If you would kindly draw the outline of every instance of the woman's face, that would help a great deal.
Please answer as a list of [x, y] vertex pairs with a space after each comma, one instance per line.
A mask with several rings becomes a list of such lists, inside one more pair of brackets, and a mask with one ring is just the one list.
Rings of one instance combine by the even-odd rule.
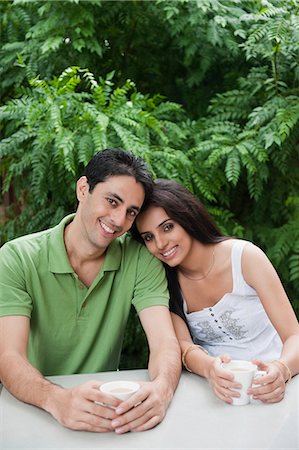
[[138, 230], [148, 249], [158, 259], [172, 267], [174, 267], [182, 264], [189, 254], [191, 250], [193, 242], [193, 239], [178, 223], [171, 219], [163, 208], [154, 206], [137, 216], [136, 223]]

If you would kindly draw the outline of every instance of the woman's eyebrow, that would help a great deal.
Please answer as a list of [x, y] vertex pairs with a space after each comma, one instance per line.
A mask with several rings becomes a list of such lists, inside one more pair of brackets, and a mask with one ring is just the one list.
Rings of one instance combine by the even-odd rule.
[[[159, 224], [158, 224], [156, 228], [161, 228], [159, 227], [163, 226], [163, 224], [169, 220], [171, 219], [169, 218], [166, 219]], [[149, 231], [145, 231], [141, 233], [139, 234], [141, 235], [149, 233], [152, 233]]]
[[160, 223], [157, 227], [158, 228], [164, 225], [164, 223], [168, 221], [169, 220], [171, 219], [169, 218], [166, 219]]

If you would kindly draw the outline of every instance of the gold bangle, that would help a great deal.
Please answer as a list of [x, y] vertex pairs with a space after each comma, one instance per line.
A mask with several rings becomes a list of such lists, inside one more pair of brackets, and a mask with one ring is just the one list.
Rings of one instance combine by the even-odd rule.
[[288, 375], [287, 380], [285, 382], [286, 385], [291, 379], [292, 378], [292, 374], [290, 368], [288, 366], [283, 360], [279, 359], [280, 360], [273, 360], [270, 362], [274, 363], [278, 363], [282, 365], [287, 371]]
[[192, 371], [188, 366], [186, 362], [186, 357], [188, 353], [194, 350], [199, 349], [203, 351], [204, 353], [208, 354], [207, 350], [202, 347], [202, 346], [195, 344], [191, 344], [191, 345], [187, 347], [184, 351], [182, 355], [182, 363], [185, 368], [190, 372], [192, 373]]

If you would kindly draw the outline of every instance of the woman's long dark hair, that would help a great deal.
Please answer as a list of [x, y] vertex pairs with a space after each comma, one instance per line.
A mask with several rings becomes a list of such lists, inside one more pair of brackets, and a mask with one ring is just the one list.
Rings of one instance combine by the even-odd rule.
[[[173, 180], [159, 179], [154, 182], [154, 188], [151, 195], [142, 208], [142, 212], [153, 206], [163, 208], [172, 220], [181, 225], [190, 236], [204, 244], [215, 243], [222, 241], [224, 237], [216, 225], [208, 212], [202, 203], [187, 189], [184, 186]], [[131, 233], [141, 242], [142, 241], [135, 225]]]
[[[150, 197], [143, 206], [140, 214], [151, 207], [160, 207], [164, 209], [169, 217], [181, 226], [191, 237], [204, 244], [214, 244], [227, 239], [228, 237], [223, 235], [202, 203], [187, 189], [184, 186], [173, 180], [159, 179], [155, 181], [153, 191]], [[178, 281], [176, 268], [172, 268], [164, 264], [166, 270], [170, 295], [170, 310], [180, 316], [186, 323], [185, 315], [183, 311], [183, 301]], [[144, 242], [139, 233], [135, 222], [130, 232], [134, 238], [144, 244]]]

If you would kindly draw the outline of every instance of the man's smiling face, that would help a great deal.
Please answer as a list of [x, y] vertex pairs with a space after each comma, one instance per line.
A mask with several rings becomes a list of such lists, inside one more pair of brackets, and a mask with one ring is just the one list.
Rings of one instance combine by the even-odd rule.
[[107, 248], [111, 241], [120, 236], [130, 229], [141, 207], [144, 200], [144, 190], [142, 184], [136, 181], [133, 176], [122, 175], [120, 176], [112, 176], [108, 178], [103, 182], [97, 184], [91, 193], [89, 187], [86, 177], [81, 177], [77, 184], [77, 194], [79, 202], [78, 212], [82, 228], [82, 237], [97, 250]]

